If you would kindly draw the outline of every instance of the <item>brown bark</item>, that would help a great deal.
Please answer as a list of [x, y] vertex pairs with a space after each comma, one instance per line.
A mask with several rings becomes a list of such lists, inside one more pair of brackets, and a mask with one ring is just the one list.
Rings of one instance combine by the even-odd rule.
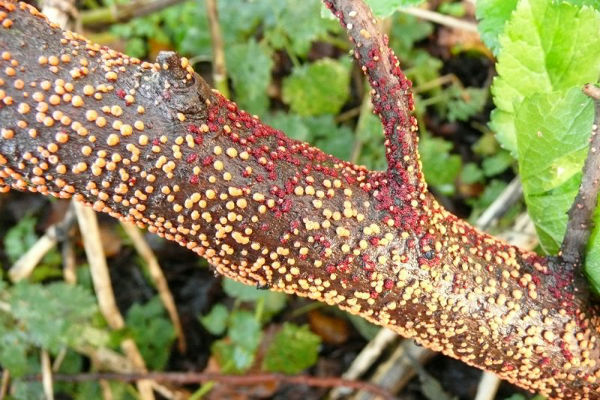
[[12, 188], [79, 200], [113, 216], [135, 222], [206, 257], [219, 273], [246, 283], [308, 297], [331, 304], [412, 338], [428, 347], [492, 372], [522, 387], [556, 398], [600, 398], [599, 333], [598, 308], [592, 301], [583, 280], [553, 258], [543, 258], [500, 241], [477, 230], [444, 210], [428, 192], [419, 168], [409, 80], [402, 75], [396, 59], [377, 30], [369, 10], [358, 0], [326, 2], [356, 41], [355, 54], [374, 87], [374, 108], [385, 126], [389, 171], [375, 172], [338, 160], [263, 124], [209, 88], [184, 60], [165, 52], [151, 65], [85, 41], [82, 37], [52, 27], [29, 6], [0, 0], [0, 130], [0, 184], [4, 192]]

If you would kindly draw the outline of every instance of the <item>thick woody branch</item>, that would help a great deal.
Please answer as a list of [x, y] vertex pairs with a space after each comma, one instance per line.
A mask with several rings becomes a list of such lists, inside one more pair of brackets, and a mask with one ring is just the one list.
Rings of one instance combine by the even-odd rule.
[[3, 192], [11, 188], [74, 199], [123, 220], [132, 221], [207, 258], [218, 272], [239, 281], [323, 301], [385, 326], [428, 347], [490, 371], [521, 386], [555, 398], [599, 398], [600, 388], [598, 309], [572, 275], [565, 274], [554, 259], [543, 258], [482, 233], [444, 210], [427, 192], [418, 167], [409, 83], [400, 77], [382, 36], [375, 30], [368, 10], [358, 1], [328, 3], [362, 45], [355, 50], [375, 88], [375, 108], [387, 127], [389, 172], [375, 172], [338, 160], [267, 126], [209, 88], [184, 60], [171, 53], [162, 53], [156, 63], [146, 63], [89, 42], [78, 35], [53, 28], [30, 6], [0, 0], [0, 186]]
[[566, 263], [574, 268], [580, 269], [583, 264], [587, 245], [593, 226], [593, 215], [597, 204], [598, 194], [600, 187], [600, 158], [597, 154], [600, 150], [600, 135], [597, 128], [600, 123], [600, 88], [588, 83], [583, 90], [593, 101], [595, 109], [595, 116], [589, 141], [589, 148], [583, 170], [582, 181], [578, 193], [568, 214], [569, 218], [564, 238], [559, 255]]

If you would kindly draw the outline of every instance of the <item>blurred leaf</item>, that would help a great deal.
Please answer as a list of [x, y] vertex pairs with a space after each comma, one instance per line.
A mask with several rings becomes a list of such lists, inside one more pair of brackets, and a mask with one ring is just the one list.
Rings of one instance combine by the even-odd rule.
[[16, 261], [30, 248], [36, 243], [38, 238], [35, 232], [36, 220], [33, 216], [25, 216], [7, 232], [4, 238], [4, 246], [5, 252], [12, 263]]
[[308, 326], [299, 326], [289, 323], [285, 323], [280, 331], [275, 336], [266, 353], [263, 363], [263, 368], [268, 371], [273, 372], [279, 372], [291, 375], [297, 374], [316, 363], [320, 344], [320, 338], [309, 330]]
[[267, 94], [267, 88], [271, 80], [271, 70], [274, 65], [269, 52], [265, 47], [260, 45], [253, 39], [245, 43], [238, 43], [226, 48], [226, 59], [229, 75], [233, 83], [233, 87], [235, 91], [235, 100], [241, 107], [251, 113], [258, 114], [264, 114], [268, 108], [269, 104], [269, 100]]
[[23, 375], [27, 372], [27, 344], [23, 334], [16, 330], [8, 329], [0, 324], [0, 364], [9, 371], [13, 377], [19, 377]]
[[311, 138], [311, 133], [305, 123], [303, 117], [296, 114], [293, 114], [281, 112], [277, 112], [273, 114], [269, 114], [263, 118], [264, 122], [271, 126], [284, 132], [289, 137], [301, 141], [308, 142]]
[[328, 114], [310, 118], [305, 118], [305, 123], [314, 139], [313, 140], [314, 145], [326, 153], [334, 156], [340, 159], [349, 161], [354, 141], [354, 134], [347, 126], [338, 126], [335, 121], [333, 115]]
[[515, 156], [518, 154], [515, 126], [516, 113], [521, 107], [523, 99], [536, 93], [548, 93], [554, 91], [565, 91], [573, 87], [581, 88], [583, 84], [597, 81], [600, 68], [600, 41], [580, 39], [600, 36], [600, 13], [590, 8], [581, 8], [565, 3], [550, 2], [546, 0], [521, 0], [506, 27], [504, 35], [500, 37], [501, 49], [496, 67], [499, 76], [493, 80], [492, 92], [497, 109], [492, 113], [491, 127], [496, 132], [499, 142]]
[[206, 330], [208, 330], [211, 334], [216, 335], [220, 335], [224, 333], [227, 327], [227, 322], [229, 317], [229, 313], [227, 308], [222, 304], [218, 303], [213, 306], [209, 314], [199, 318], [200, 321]]
[[159, 297], [155, 296], [146, 303], [142, 305], [134, 303], [127, 313], [126, 320], [127, 326], [131, 332], [132, 336], [139, 348], [148, 368], [152, 370], [162, 370], [167, 363], [170, 352], [171, 346], [176, 337], [174, 329], [170, 321], [167, 317]]
[[237, 310], [232, 312], [230, 317], [228, 335], [232, 342], [240, 347], [247, 350], [252, 353], [257, 349], [260, 342], [261, 334], [261, 328], [259, 323], [253, 314], [244, 310]]
[[56, 353], [63, 345], [75, 343], [80, 337], [81, 331], [85, 325], [90, 323], [91, 318], [97, 310], [95, 298], [87, 291], [79, 286], [70, 285], [62, 282], [52, 283], [47, 285], [31, 284], [25, 282], [14, 285], [10, 299], [13, 315], [23, 326], [27, 331], [27, 338], [32, 343]]
[[220, 367], [222, 373], [235, 373], [239, 374], [244, 372], [250, 368], [254, 362], [254, 353], [234, 344], [227, 342], [224, 338], [213, 343], [211, 347], [211, 351]]
[[461, 172], [461, 181], [466, 184], [473, 184], [478, 182], [482, 182], [484, 179], [484, 174], [477, 164], [471, 162], [464, 165]]
[[413, 64], [413, 57], [410, 56], [410, 53], [413, 49], [416, 42], [423, 40], [433, 33], [433, 24], [428, 22], [407, 14], [399, 13], [393, 17], [393, 23], [391, 29], [390, 42], [390, 46], [401, 59], [406, 59], [409, 63]]
[[348, 98], [349, 94], [350, 68], [347, 62], [341, 62], [331, 59], [322, 59], [313, 63], [294, 68], [291, 75], [283, 79], [282, 100], [291, 107], [292, 111], [300, 115], [307, 115], [337, 114]]
[[424, 2], [424, 0], [366, 0], [366, 2], [371, 8], [373, 12], [376, 17], [381, 18], [387, 17], [393, 14], [399, 7], [403, 7], [414, 6]]
[[419, 142], [419, 151], [421, 160], [423, 164], [423, 172], [426, 179], [429, 184], [435, 187], [444, 194], [452, 194], [455, 189], [453, 184], [460, 171], [462, 162], [460, 156], [449, 153], [454, 144], [440, 138], [434, 138], [428, 135], [423, 135]]
[[231, 297], [244, 301], [256, 302], [263, 299], [264, 303], [264, 313], [268, 315], [273, 315], [282, 310], [285, 306], [287, 301], [287, 297], [284, 293], [265, 290], [260, 290], [255, 287], [237, 282], [227, 278], [224, 278], [222, 282], [223, 288], [226, 294]]
[[447, 89], [451, 96], [447, 104], [448, 109], [448, 113], [447, 117], [450, 122], [458, 121], [466, 121], [483, 110], [487, 99], [488, 92], [487, 88], [477, 88], [469, 87], [464, 90], [454, 89]]
[[517, 7], [518, 0], [478, 0], [476, 3], [476, 16], [478, 20], [478, 30], [484, 43], [492, 51], [494, 55], [498, 55], [500, 49], [499, 36], [503, 33], [506, 22], [510, 19], [512, 13]]
[[507, 169], [513, 164], [514, 160], [511, 155], [507, 151], [501, 150], [496, 154], [490, 157], [484, 158], [482, 165], [485, 176], [490, 177], [499, 174], [503, 172]]

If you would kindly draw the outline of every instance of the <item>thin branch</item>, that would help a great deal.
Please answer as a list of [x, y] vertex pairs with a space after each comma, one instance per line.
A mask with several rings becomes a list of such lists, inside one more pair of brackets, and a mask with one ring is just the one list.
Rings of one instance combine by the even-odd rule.
[[5, 368], [2, 372], [2, 377], [0, 385], [0, 400], [4, 400], [6, 396], [8, 389], [10, 381], [10, 372], [6, 369]]
[[406, 14], [452, 28], [463, 30], [469, 32], [478, 32], [476, 23], [471, 22], [445, 15], [440, 13], [425, 9], [416, 7], [410, 7], [406, 8], [400, 7], [398, 11]]
[[187, 0], [137, 0], [124, 4], [116, 4], [110, 7], [100, 8], [79, 13], [80, 20], [83, 25], [87, 27], [99, 27], [119, 23], [123, 23], [135, 18], [142, 17], [152, 13], [160, 11], [168, 7], [182, 3]]
[[214, 86], [223, 96], [229, 98], [228, 76], [227, 73], [224, 48], [224, 42], [221, 30], [219, 19], [217, 3], [218, 0], [205, 0], [205, 4], [207, 13], [212, 42], [212, 74]]
[[[141, 379], [149, 379], [159, 382], [167, 382], [182, 385], [215, 381], [223, 384], [239, 386], [247, 386], [268, 383], [274, 383], [300, 385], [329, 388], [341, 386], [359, 390], [365, 390], [389, 400], [396, 398], [386, 390], [367, 382], [331, 377], [317, 377], [304, 375], [292, 376], [277, 374], [233, 375], [224, 375], [212, 373], [192, 372], [151, 372], [144, 374], [95, 373], [69, 374], [56, 374], [53, 380], [64, 382], [81, 382], [100, 379], [115, 380], [126, 382], [134, 382]], [[25, 377], [25, 380], [40, 380], [40, 375]]]
[[476, 395], [475, 400], [493, 400], [496, 396], [497, 391], [501, 381], [496, 375], [490, 372], [484, 371], [479, 382]]
[[595, 112], [594, 122], [592, 128], [588, 153], [584, 166], [582, 180], [578, 193], [568, 214], [569, 218], [563, 242], [559, 254], [562, 260], [577, 270], [583, 265], [587, 245], [593, 226], [593, 214], [596, 207], [600, 185], [600, 158], [598, 154], [600, 150], [600, 136], [597, 131], [600, 123], [600, 88], [591, 84], [587, 84], [582, 91], [593, 100]]
[[143, 258], [147, 265], [150, 275], [156, 286], [160, 298], [174, 326], [178, 339], [179, 350], [183, 354], [186, 350], [186, 341], [183, 329], [175, 303], [174, 299], [169, 288], [168, 283], [156, 257], [137, 226], [131, 223], [123, 222], [121, 224], [127, 234], [131, 239], [134, 246], [139, 255]]

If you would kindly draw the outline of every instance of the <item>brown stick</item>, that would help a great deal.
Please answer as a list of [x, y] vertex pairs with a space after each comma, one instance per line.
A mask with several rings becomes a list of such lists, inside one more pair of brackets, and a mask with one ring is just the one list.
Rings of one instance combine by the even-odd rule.
[[555, 259], [542, 257], [484, 234], [444, 210], [427, 191], [419, 167], [410, 87], [365, 5], [357, 0], [328, 2], [357, 44], [355, 54], [374, 88], [374, 109], [383, 121], [387, 138], [388, 172], [375, 172], [338, 160], [267, 126], [215, 92], [193, 71], [188, 62], [172, 53], [161, 53], [154, 64], [144, 63], [52, 27], [30, 6], [0, 0], [4, 20], [0, 21], [0, 76], [3, 80], [0, 99], [0, 191], [12, 188], [73, 199], [123, 220], [132, 221], [207, 258], [217, 272], [241, 282], [312, 298], [361, 316], [435, 350], [493, 372], [518, 385], [554, 398], [597, 398], [600, 391], [600, 314], [587, 288], [558, 266]]
[[[296, 376], [291, 376], [279, 374], [231, 375], [224, 375], [212, 373], [190, 372], [152, 372], [144, 374], [95, 373], [66, 375], [62, 374], [54, 374], [54, 380], [64, 382], [81, 382], [100, 379], [115, 380], [126, 382], [134, 382], [141, 379], [148, 379], [160, 382], [167, 382], [182, 385], [214, 381], [223, 384], [239, 386], [248, 386], [275, 382], [281, 384], [290, 384], [329, 388], [341, 386], [370, 392], [385, 399], [396, 399], [391, 393], [377, 386], [367, 382], [331, 377], [318, 377], [302, 375]], [[39, 380], [41, 376], [32, 376], [24, 378], [28, 380]]]
[[214, 86], [224, 97], [229, 98], [229, 93], [228, 78], [226, 66], [224, 47], [224, 42], [221, 30], [218, 13], [217, 0], [205, 0], [205, 2], [211, 35], [212, 45], [212, 74]]
[[600, 187], [600, 158], [598, 154], [600, 150], [600, 134], [598, 134], [598, 126], [600, 122], [600, 88], [591, 84], [587, 84], [582, 91], [593, 100], [595, 109], [595, 116], [589, 141], [590, 141], [588, 153], [585, 161], [580, 188], [572, 206], [568, 213], [569, 217], [564, 238], [559, 255], [571, 268], [576, 269], [580, 272], [585, 256], [586, 248], [593, 226], [593, 216], [598, 200], [598, 191]]

